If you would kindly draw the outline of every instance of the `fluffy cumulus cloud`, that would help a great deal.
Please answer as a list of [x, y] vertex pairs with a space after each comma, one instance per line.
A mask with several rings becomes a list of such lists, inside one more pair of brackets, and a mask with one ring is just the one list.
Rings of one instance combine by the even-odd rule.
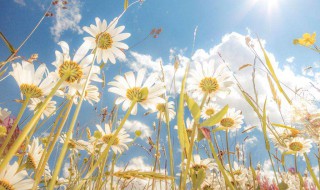
[[152, 136], [153, 132], [154, 131], [151, 131], [150, 127], [143, 123], [137, 120], [127, 120], [124, 125], [125, 130], [131, 133], [135, 133], [135, 131], [140, 130], [142, 132], [140, 138], [144, 139], [148, 139], [147, 138]]
[[83, 33], [83, 32], [79, 26], [79, 23], [82, 17], [80, 11], [81, 1], [79, 0], [74, 0], [72, 1], [68, 1], [68, 4], [64, 5], [62, 1], [58, 1], [60, 2], [58, 4], [54, 6], [55, 11], [54, 12], [54, 24], [50, 29], [51, 33], [54, 37], [55, 42], [59, 41], [60, 37], [64, 31], [70, 30], [79, 34]]
[[[223, 35], [221, 42], [208, 50], [201, 49], [197, 49], [190, 59], [179, 52], [174, 50], [170, 51], [169, 59], [169, 63], [164, 63], [162, 58], [153, 58], [149, 55], [145, 55], [135, 52], [131, 52], [131, 61], [135, 64], [129, 65], [132, 69], [137, 70], [141, 68], [146, 68], [151, 72], [161, 72], [160, 62], [162, 62], [166, 81], [167, 89], [172, 94], [179, 91], [186, 66], [190, 63], [190, 68], [194, 68], [194, 62], [214, 62], [216, 66], [225, 62], [233, 72], [235, 76], [245, 91], [254, 98], [254, 91], [252, 79], [253, 67], [254, 64], [256, 69], [255, 76], [255, 82], [260, 106], [261, 108], [266, 97], [268, 98], [267, 105], [268, 115], [271, 121], [278, 122], [282, 121], [277, 105], [272, 98], [272, 94], [268, 82], [266, 69], [262, 63], [258, 61], [255, 62], [255, 56], [246, 43], [246, 36], [235, 32]], [[309, 99], [320, 100], [320, 94], [318, 90], [312, 86], [313, 78], [293, 72], [288, 63], [280, 64], [272, 53], [267, 51], [270, 60], [274, 68], [276, 74], [282, 83], [284, 89], [290, 97], [296, 97], [295, 92]], [[260, 123], [256, 115], [248, 103], [243, 98], [239, 89], [235, 87], [226, 99], [217, 99], [217, 103], [221, 105], [227, 104], [231, 107], [241, 110], [245, 118], [246, 125], [259, 127]], [[257, 39], [251, 38], [252, 45], [262, 60], [265, 60]], [[291, 108], [279, 91], [278, 96], [281, 100], [282, 111], [286, 112]], [[176, 71], [174, 66], [175, 60], [179, 60], [179, 67]], [[249, 64], [252, 65], [239, 70], [241, 67]], [[261, 40], [263, 46], [265, 47], [266, 42]], [[315, 76], [319, 77], [318, 73], [311, 76]], [[291, 57], [289, 61], [294, 60]], [[171, 82], [175, 79], [175, 83]], [[272, 84], [276, 87], [276, 83]]]

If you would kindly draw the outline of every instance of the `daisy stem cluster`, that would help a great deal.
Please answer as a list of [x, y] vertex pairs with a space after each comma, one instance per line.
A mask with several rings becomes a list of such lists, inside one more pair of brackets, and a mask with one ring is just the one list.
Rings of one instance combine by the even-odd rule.
[[107, 145], [107, 146], [103, 152], [102, 153], [100, 158], [91, 168], [87, 173], [84, 178], [84, 180], [80, 181], [76, 188], [76, 190], [82, 189], [81, 188], [84, 183], [85, 183], [85, 179], [86, 179], [90, 178], [93, 173], [98, 166], [99, 166], [100, 162], [104, 162], [105, 164], [105, 160], [108, 156], [109, 151], [118, 134], [124, 125], [126, 120], [127, 120], [130, 115], [130, 114], [132, 110], [136, 104], [136, 103], [137, 102], [133, 101], [130, 106], [121, 122], [117, 128], [117, 129]]
[[65, 77], [60, 79], [50, 93], [46, 98], [41, 106], [36, 113], [31, 119], [28, 123], [24, 128], [22, 132], [12, 146], [9, 151], [5, 156], [2, 161], [0, 165], [0, 168], [5, 168], [5, 167], [10, 161], [21, 145], [27, 136], [28, 134], [35, 125], [41, 116], [41, 115], [49, 102], [60, 86], [64, 81], [67, 77], [66, 75]]

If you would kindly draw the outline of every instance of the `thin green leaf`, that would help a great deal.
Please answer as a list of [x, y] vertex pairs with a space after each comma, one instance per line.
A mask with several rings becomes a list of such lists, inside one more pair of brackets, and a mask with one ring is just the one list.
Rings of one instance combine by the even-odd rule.
[[220, 122], [223, 117], [227, 112], [229, 107], [227, 104], [223, 109], [221, 109], [218, 113], [206, 120], [200, 124], [201, 127], [210, 126], [212, 126], [219, 122]]
[[2, 76], [6, 73], [7, 69], [6, 67], [5, 69], [0, 72], [0, 80]]
[[186, 94], [185, 93], [185, 98], [189, 109], [192, 115], [195, 122], [196, 123], [198, 123], [200, 118], [201, 111], [199, 105], [190, 97]]
[[279, 90], [283, 95], [285, 97], [289, 104], [291, 104], [291, 101], [288, 96], [284, 91], [276, 75], [269, 58], [261, 43], [259, 39], [258, 38], [259, 43], [264, 55], [267, 67], [271, 74], [271, 75], [275, 82]]
[[11, 53], [15, 53], [15, 49], [12, 45], [0, 31], [0, 36], [3, 40]]
[[267, 134], [267, 124], [266, 120], [267, 122], [266, 111], [266, 103], [267, 99], [266, 97], [264, 104], [263, 111], [262, 124], [262, 128], [265, 141], [266, 148], [269, 152], [270, 150], [270, 146]]
[[178, 135], [179, 140], [180, 144], [182, 150], [188, 150], [189, 148], [189, 144], [188, 137], [185, 126], [184, 119], [184, 98], [185, 92], [184, 94], [185, 88], [186, 80], [189, 68], [189, 65], [186, 69], [183, 80], [182, 81], [180, 95], [178, 107], [177, 117]]

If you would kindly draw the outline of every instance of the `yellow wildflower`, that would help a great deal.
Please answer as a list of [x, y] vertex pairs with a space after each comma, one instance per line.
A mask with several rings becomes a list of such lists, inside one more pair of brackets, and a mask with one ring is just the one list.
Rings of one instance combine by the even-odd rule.
[[312, 35], [308, 33], [303, 34], [302, 38], [296, 39], [295, 38], [293, 42], [295, 45], [298, 44], [305, 46], [310, 46], [314, 44], [316, 40], [316, 35], [315, 31]]

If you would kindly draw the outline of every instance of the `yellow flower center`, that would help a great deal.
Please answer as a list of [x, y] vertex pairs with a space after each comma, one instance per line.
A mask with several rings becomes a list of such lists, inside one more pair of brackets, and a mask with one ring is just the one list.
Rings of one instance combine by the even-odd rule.
[[97, 47], [103, 49], [107, 49], [112, 47], [113, 41], [111, 36], [108, 32], [104, 32], [99, 34], [96, 36], [96, 41]]
[[291, 142], [289, 146], [290, 150], [295, 151], [301, 151], [303, 148], [303, 144], [299, 142], [292, 142], [292, 144]]
[[235, 121], [231, 118], [223, 118], [220, 123], [222, 126], [227, 128], [232, 127], [235, 123]]
[[214, 190], [214, 188], [210, 185], [207, 184], [203, 186], [202, 189], [205, 190]]
[[165, 112], [165, 104], [158, 104], [156, 108], [159, 112]]
[[194, 164], [192, 167], [193, 170], [198, 171], [201, 169], [207, 169], [207, 166], [199, 164]]
[[66, 81], [66, 82], [71, 83], [72, 83], [80, 79], [83, 75], [83, 73], [81, 67], [76, 62], [70, 61], [65, 61], [59, 68], [59, 76], [62, 78], [66, 76], [67, 76]]
[[20, 87], [21, 93], [25, 96], [30, 96], [30, 98], [38, 98], [42, 96], [43, 94], [42, 90], [37, 86], [32, 84], [21, 84]]
[[[112, 134], [107, 134], [109, 135], [104, 135], [102, 138], [103, 141], [107, 144], [108, 144], [113, 136]], [[121, 142], [120, 141], [118, 137], [116, 137], [112, 145], [117, 145]]]
[[211, 116], [215, 113], [215, 110], [211, 108], [208, 108], [205, 112], [206, 115]]
[[36, 169], [37, 166], [34, 158], [31, 154], [28, 154], [26, 164], [26, 168], [31, 169]]
[[72, 149], [76, 148], [76, 146], [75, 142], [74, 142], [70, 140], [68, 144], [68, 148]]
[[13, 190], [16, 189], [12, 186], [14, 185], [11, 185], [8, 181], [4, 179], [0, 179], [0, 190]]
[[7, 134], [7, 128], [3, 125], [0, 124], [0, 138], [3, 137], [5, 137]]
[[219, 89], [219, 85], [217, 79], [212, 77], [205, 77], [205, 78], [201, 80], [199, 86], [203, 92], [207, 93], [211, 94], [209, 93], [215, 92]]
[[147, 99], [148, 93], [148, 89], [146, 88], [134, 87], [129, 89], [128, 89], [126, 93], [126, 97], [132, 101], [134, 101], [134, 100], [138, 102], [141, 102]]
[[235, 170], [233, 171], [233, 175], [241, 175], [242, 173], [243, 172], [239, 169], [240, 170]]

